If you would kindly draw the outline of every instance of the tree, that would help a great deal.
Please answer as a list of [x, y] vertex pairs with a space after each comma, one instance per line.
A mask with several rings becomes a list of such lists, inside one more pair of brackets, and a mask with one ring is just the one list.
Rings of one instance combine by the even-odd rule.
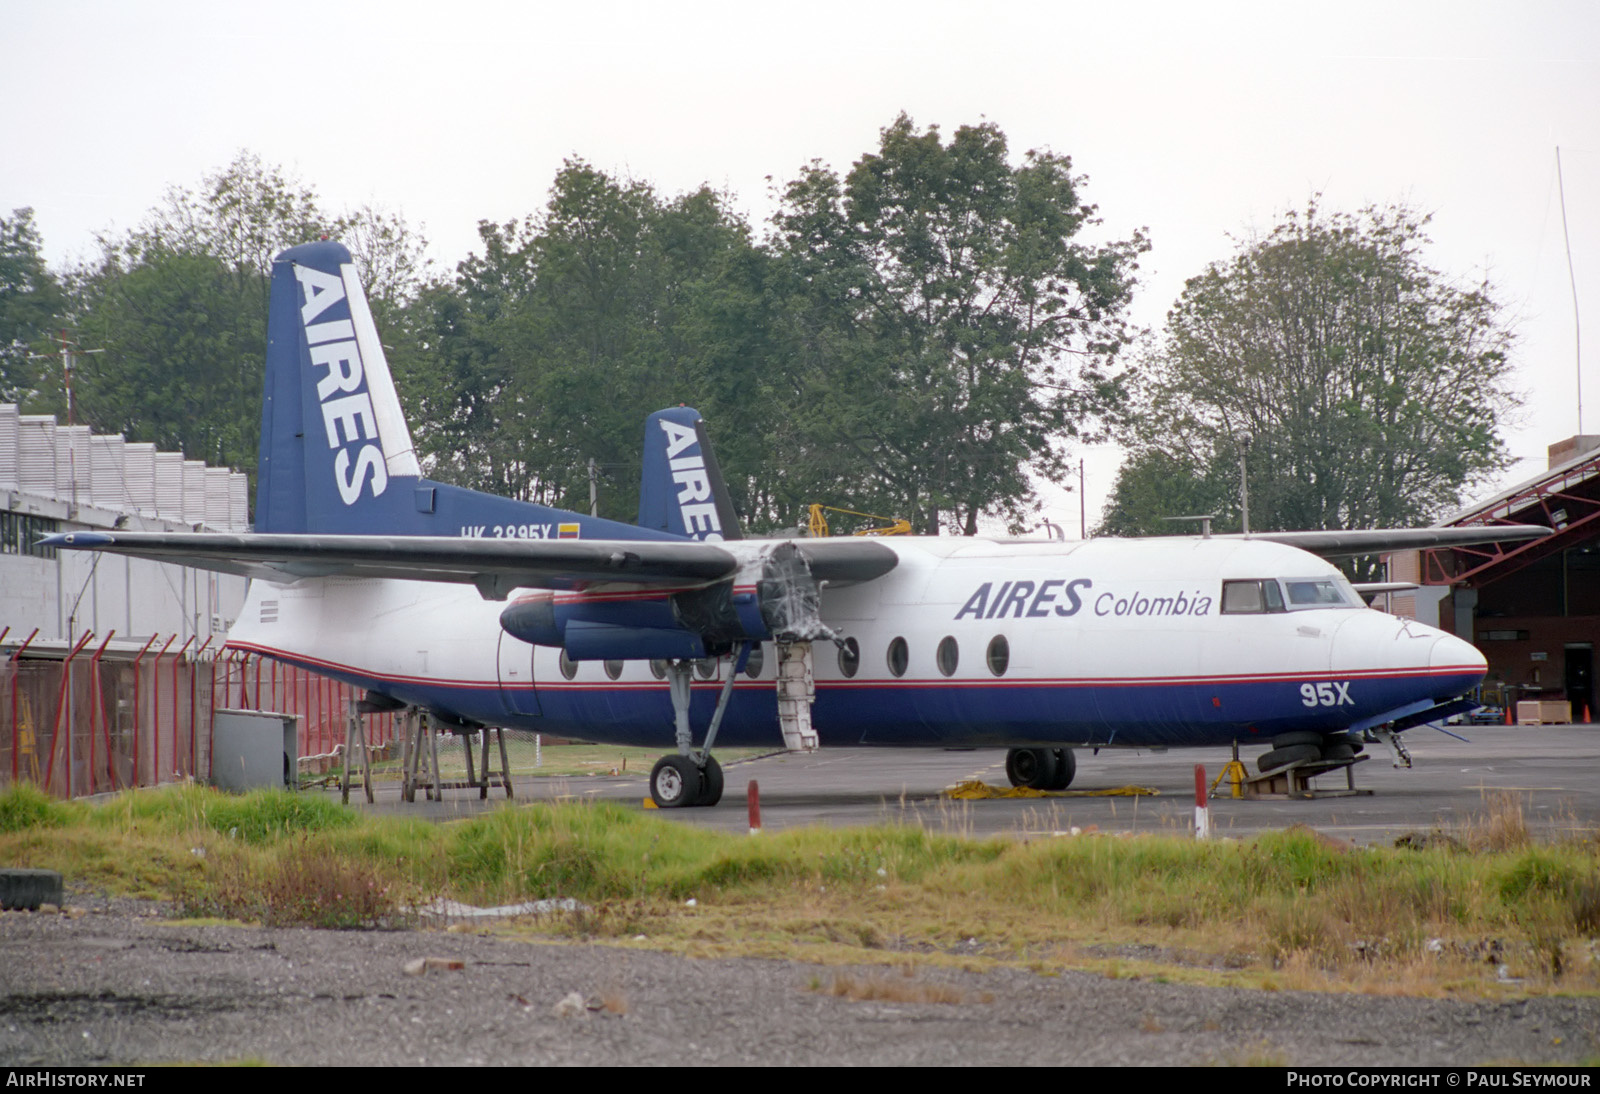
[[41, 253], [42, 241], [34, 225], [32, 208], [18, 208], [7, 218], [0, 218], [0, 402], [23, 402], [35, 391], [40, 370], [30, 356], [44, 349], [43, 343], [64, 310], [65, 299], [57, 279], [46, 269]]
[[1401, 526], [1430, 520], [1459, 502], [1462, 487], [1505, 466], [1496, 417], [1518, 401], [1509, 386], [1512, 336], [1486, 283], [1463, 286], [1423, 263], [1426, 218], [1404, 206], [1370, 207], [1355, 215], [1326, 213], [1313, 201], [1303, 213], [1290, 212], [1272, 231], [1191, 279], [1168, 317], [1163, 344], [1150, 362], [1139, 406], [1139, 440], [1114, 492], [1106, 527], [1129, 532], [1171, 531], [1152, 521], [1163, 505], [1175, 516], [1230, 483], [1231, 523], [1237, 529], [1238, 457], [1246, 454], [1252, 529], [1315, 529]]
[[904, 114], [882, 131], [879, 148], [860, 159], [844, 179], [815, 162], [787, 187], [777, 221], [778, 294], [796, 353], [789, 375], [797, 432], [789, 461], [831, 494], [820, 499], [907, 517], [923, 533], [949, 527], [972, 535], [983, 513], [1022, 523], [1035, 503], [1028, 473], [1057, 477], [1064, 472], [1062, 442], [1087, 434], [1122, 401], [1116, 359], [1127, 338], [1123, 319], [1144, 237], [1094, 246], [1078, 238], [1096, 220], [1068, 157], [1032, 150], [1013, 166], [1004, 134], [993, 123], [960, 127], [946, 144], [936, 125], [920, 132]]
[[[315, 193], [243, 151], [226, 167], [204, 178], [198, 191], [173, 186], [140, 226], [121, 237], [101, 238], [99, 260], [70, 273], [73, 319], [78, 342], [103, 352], [82, 358], [73, 378], [79, 416], [102, 432], [123, 432], [130, 440], [151, 442], [207, 461], [254, 472], [257, 454], [271, 262], [281, 250], [322, 236], [350, 238], [358, 270], [371, 281], [373, 310], [381, 323], [399, 317], [424, 276], [423, 241], [398, 217], [368, 207], [340, 218], [324, 214]], [[66, 410], [58, 383], [44, 383], [43, 407], [61, 414]]]
[[719, 450], [736, 456], [728, 473], [737, 503], [757, 496], [748, 486], [763, 476], [737, 458], [745, 446], [761, 443], [767, 401], [758, 396], [762, 378], [769, 370], [761, 338], [762, 262], [745, 223], [729, 211], [724, 198], [706, 188], [665, 200], [644, 182], [617, 179], [580, 160], [571, 160], [557, 175], [542, 213], [503, 225], [480, 224], [483, 250], [460, 264], [454, 282], [424, 294], [413, 336], [419, 344], [415, 368], [402, 381], [402, 392], [422, 411], [418, 439], [436, 474], [474, 488], [576, 508], [588, 509], [588, 460], [594, 459], [605, 483], [600, 498], [604, 515], [631, 520], [635, 511], [642, 423], [646, 414], [667, 405], [692, 402], [716, 422]]

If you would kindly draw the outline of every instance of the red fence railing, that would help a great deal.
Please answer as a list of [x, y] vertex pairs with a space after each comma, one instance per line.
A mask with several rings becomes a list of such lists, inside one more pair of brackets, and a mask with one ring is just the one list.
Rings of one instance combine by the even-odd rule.
[[[19, 781], [33, 782], [56, 797], [75, 797], [210, 775], [212, 714], [216, 709], [252, 709], [298, 715], [300, 756], [329, 753], [342, 742], [349, 703], [362, 697], [362, 690], [308, 671], [239, 651], [221, 650], [192, 638], [178, 646], [175, 636], [113, 646], [114, 631], [98, 639], [88, 631], [63, 648], [43, 653], [34, 642], [37, 632], [0, 655], [0, 786]], [[367, 740], [374, 746], [394, 740], [396, 728], [393, 714], [368, 715]]]

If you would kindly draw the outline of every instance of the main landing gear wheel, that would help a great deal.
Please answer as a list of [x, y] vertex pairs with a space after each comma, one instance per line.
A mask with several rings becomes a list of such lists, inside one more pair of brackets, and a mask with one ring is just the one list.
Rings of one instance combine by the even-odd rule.
[[1049, 789], [1054, 790], [1064, 790], [1069, 787], [1075, 776], [1076, 767], [1075, 756], [1072, 750], [1068, 748], [1059, 748], [1053, 750], [1056, 763], [1056, 775]]
[[714, 806], [719, 803], [723, 793], [724, 781], [722, 769], [714, 757], [707, 756], [704, 768], [700, 770], [701, 780], [700, 794], [693, 804], [699, 806]]
[[[676, 754], [662, 757], [655, 765], [651, 774], [650, 785], [651, 797], [659, 808], [675, 808], [699, 804], [703, 791], [703, 781], [700, 769], [691, 757]], [[720, 798], [720, 772], [719, 768], [717, 793]]]
[[1066, 789], [1075, 774], [1075, 760], [1070, 749], [1010, 749], [1007, 754], [1006, 769], [1008, 779], [1013, 786], [1044, 790]]

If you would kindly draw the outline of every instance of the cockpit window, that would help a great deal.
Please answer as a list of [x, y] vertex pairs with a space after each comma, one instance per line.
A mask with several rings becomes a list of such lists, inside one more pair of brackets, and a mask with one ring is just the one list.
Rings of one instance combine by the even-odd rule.
[[1282, 593], [1276, 580], [1224, 581], [1220, 608], [1223, 614], [1257, 614], [1281, 612], [1285, 610]]
[[1363, 606], [1359, 596], [1342, 578], [1327, 577], [1312, 579], [1287, 579], [1284, 583], [1287, 591], [1290, 610], [1302, 610], [1318, 608], [1354, 608]]

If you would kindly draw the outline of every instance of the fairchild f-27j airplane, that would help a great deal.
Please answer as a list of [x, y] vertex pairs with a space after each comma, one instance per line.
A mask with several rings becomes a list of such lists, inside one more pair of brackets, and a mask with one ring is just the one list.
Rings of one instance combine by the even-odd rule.
[[322, 241], [284, 251], [273, 267], [255, 530], [252, 534], [71, 532], [47, 540], [57, 547], [107, 551], [247, 575], [256, 579], [227, 645], [312, 669], [369, 690], [373, 702], [420, 705], [458, 728], [497, 724], [625, 745], [676, 745], [652, 770], [651, 794], [660, 806], [715, 805], [724, 785], [713, 745], [1005, 747], [1014, 784], [1064, 789], [1076, 770], [1071, 748], [1272, 745], [1264, 766], [1350, 749], [1352, 731], [1402, 729], [1464, 711], [1487, 666], [1472, 645], [1433, 628], [1368, 609], [1340, 571], [1321, 557], [1549, 534], [1528, 528], [1320, 532], [1069, 542], [950, 537], [742, 539], [695, 411], [664, 410], [648, 419], [640, 522], [635, 526], [467, 490], [423, 477], [363, 291], [344, 246]]

